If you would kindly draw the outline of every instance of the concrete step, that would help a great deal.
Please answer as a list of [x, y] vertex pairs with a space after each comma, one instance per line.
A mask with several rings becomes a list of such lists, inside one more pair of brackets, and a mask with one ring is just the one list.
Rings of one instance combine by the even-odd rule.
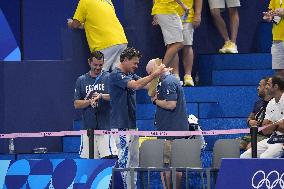
[[212, 85], [217, 86], [253, 86], [258, 85], [259, 81], [263, 78], [270, 76], [273, 76], [275, 72], [274, 70], [217, 70], [212, 72]]
[[271, 69], [271, 54], [269, 53], [252, 53], [250, 54], [227, 54], [205, 55], [200, 55], [199, 58], [198, 62], [199, 78], [199, 85], [206, 86], [211, 86], [212, 84], [212, 72], [218, 70], [254, 70]]

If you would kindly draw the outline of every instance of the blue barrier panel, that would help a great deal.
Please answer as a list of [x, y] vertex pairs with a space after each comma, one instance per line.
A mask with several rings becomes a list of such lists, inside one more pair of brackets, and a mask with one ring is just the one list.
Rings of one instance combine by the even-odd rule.
[[115, 160], [92, 160], [70, 159], [56, 159], [48, 160], [50, 159], [40, 160], [27, 160], [23, 159], [18, 161], [4, 160], [0, 161], [0, 188], [23, 188], [21, 189], [34, 188], [40, 189], [43, 188], [89, 188], [95, 189], [104, 188], [108, 188], [110, 181], [112, 172], [112, 168], [115, 164]]
[[278, 189], [283, 188], [284, 178], [284, 163], [283, 159], [223, 159], [220, 170], [218, 176], [216, 187], [216, 189], [247, 189], [251, 188], [258, 189]]
[[154, 119], [151, 119], [147, 120], [138, 120], [136, 121], [137, 127], [140, 131], [151, 131], [156, 130], [155, 126], [154, 125]]
[[73, 120], [73, 130], [78, 131], [83, 129], [83, 124], [82, 126], [83, 122], [82, 119], [77, 119], [79, 120]]
[[53, 152], [47, 153], [33, 153], [27, 154], [29, 153], [25, 154], [17, 154], [17, 158], [18, 160], [23, 159], [80, 159], [78, 152], [78, 151], [75, 153], [51, 153]]
[[63, 152], [76, 152], [78, 153], [80, 149], [81, 139], [81, 137], [79, 136], [66, 136], [64, 137], [63, 138]]
[[0, 160], [15, 160], [15, 155], [11, 154], [0, 154]]

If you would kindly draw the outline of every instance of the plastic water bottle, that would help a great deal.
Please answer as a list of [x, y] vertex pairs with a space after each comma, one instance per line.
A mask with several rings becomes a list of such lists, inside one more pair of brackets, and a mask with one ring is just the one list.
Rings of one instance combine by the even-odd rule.
[[12, 137], [10, 140], [9, 138], [9, 154], [14, 154], [15, 153], [15, 149], [14, 140]]

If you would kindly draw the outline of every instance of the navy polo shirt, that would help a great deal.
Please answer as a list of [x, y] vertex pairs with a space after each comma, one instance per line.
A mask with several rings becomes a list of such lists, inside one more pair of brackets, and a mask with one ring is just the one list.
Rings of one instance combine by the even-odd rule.
[[175, 101], [177, 101], [176, 107], [174, 110], [170, 110], [164, 109], [158, 106], [157, 105], [156, 116], [156, 124], [157, 130], [162, 131], [184, 131], [188, 130], [188, 123], [186, 109], [186, 103], [183, 89], [180, 83], [175, 77], [174, 75], [170, 74], [166, 75], [161, 77], [161, 84], [160, 82], [157, 88], [157, 96], [158, 100]]
[[111, 128], [116, 129], [121, 129], [125, 128], [128, 129], [136, 129], [136, 94], [135, 90], [127, 88], [127, 83], [132, 80], [137, 80], [141, 78], [135, 74], [129, 73], [126, 74], [119, 69], [120, 68], [115, 68], [110, 75], [109, 80], [109, 92], [111, 100], [110, 101], [112, 109], [111, 108], [110, 126]]

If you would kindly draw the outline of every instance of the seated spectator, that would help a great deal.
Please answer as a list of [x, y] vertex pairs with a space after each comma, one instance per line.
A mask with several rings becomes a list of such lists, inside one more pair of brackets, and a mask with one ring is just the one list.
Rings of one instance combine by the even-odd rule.
[[[283, 135], [284, 131], [284, 124], [283, 120], [284, 112], [284, 78], [279, 75], [276, 75], [269, 79], [267, 84], [266, 87], [268, 91], [273, 98], [269, 102], [266, 109], [265, 116], [264, 120], [262, 124], [264, 126], [269, 126], [261, 131], [266, 135], [268, 134], [272, 134], [274, 131], [278, 134]], [[264, 158], [279, 158], [282, 156], [283, 152], [283, 144], [281, 143], [270, 144], [268, 141], [270, 139], [265, 139], [257, 143], [257, 157]], [[252, 157], [252, 153], [251, 149], [249, 149], [239, 156], [242, 158], [250, 158]], [[271, 124], [276, 121], [280, 121], [279, 122], [275, 124]]]
[[[266, 85], [268, 81], [269, 78], [265, 78], [260, 80], [258, 88], [257, 87], [259, 99], [255, 102], [253, 110], [250, 114], [247, 120], [247, 123], [249, 127], [254, 126], [262, 126], [262, 123], [264, 119], [266, 108], [266, 107], [268, 103], [271, 99], [271, 97], [267, 90], [266, 89]], [[240, 143], [240, 149], [244, 150], [248, 150], [251, 146], [251, 137], [250, 135], [246, 135], [242, 137]], [[265, 135], [261, 132], [260, 131], [257, 135], [257, 140], [258, 142], [264, 139], [268, 138], [269, 137]]]
[[273, 27], [272, 31], [273, 37], [273, 43], [271, 48], [272, 60], [272, 69], [274, 69], [284, 77], [284, 20], [283, 22], [284, 13], [282, 0], [270, 0], [269, 9], [268, 11], [263, 13], [264, 15], [263, 19], [269, 22], [273, 22]]
[[[238, 0], [208, 0], [211, 14], [213, 17], [216, 26], [218, 30], [225, 42], [223, 47], [218, 51], [221, 53], [238, 53], [236, 42], [238, 32], [239, 22], [239, 16], [237, 7], [240, 7], [240, 1]], [[225, 22], [221, 15], [221, 10], [225, 10], [225, 3], [228, 8], [229, 12], [230, 24], [231, 38], [229, 37], [227, 27]]]

